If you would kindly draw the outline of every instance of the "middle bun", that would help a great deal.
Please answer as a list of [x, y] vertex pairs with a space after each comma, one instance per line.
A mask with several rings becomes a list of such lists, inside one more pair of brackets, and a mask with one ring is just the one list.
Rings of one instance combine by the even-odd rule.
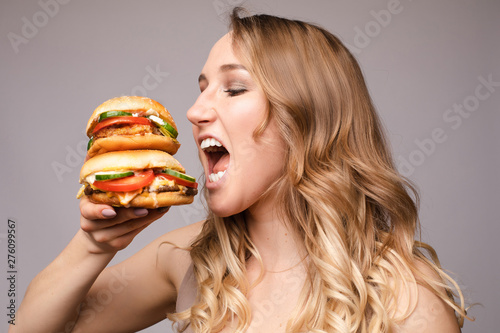
[[82, 183], [87, 176], [93, 173], [100, 172], [128, 170], [157, 169], [162, 169], [169, 168], [181, 172], [185, 172], [185, 170], [177, 160], [169, 154], [162, 151], [152, 150], [132, 150], [128, 151], [116, 151], [96, 156], [86, 161], [82, 167], [80, 173], [80, 182]]

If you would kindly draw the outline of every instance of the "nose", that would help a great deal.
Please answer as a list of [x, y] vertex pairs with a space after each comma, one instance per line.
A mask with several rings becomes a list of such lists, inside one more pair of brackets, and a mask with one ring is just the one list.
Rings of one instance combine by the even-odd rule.
[[199, 126], [203, 126], [204, 124], [208, 124], [214, 121], [216, 116], [215, 110], [213, 107], [213, 103], [210, 103], [210, 99], [203, 93], [201, 93], [197, 100], [187, 112], [187, 117], [190, 122], [194, 125]]

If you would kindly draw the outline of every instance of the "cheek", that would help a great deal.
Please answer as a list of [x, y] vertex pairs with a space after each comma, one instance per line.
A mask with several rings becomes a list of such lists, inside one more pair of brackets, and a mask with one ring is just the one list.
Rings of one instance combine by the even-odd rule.
[[253, 179], [247, 179], [246, 182], [255, 182], [254, 185], [257, 191], [264, 191], [275, 181], [282, 175], [286, 161], [285, 160], [285, 145], [283, 141], [279, 136], [275, 127], [270, 123], [260, 138], [257, 139], [257, 142], [253, 141], [253, 145], [249, 144], [243, 147], [243, 154], [241, 158], [245, 160], [245, 170], [247, 177], [251, 176]]
[[274, 145], [264, 150], [262, 156], [258, 156], [258, 160], [259, 168], [261, 170], [261, 174], [265, 179], [265, 183], [269, 184], [279, 178], [282, 174], [284, 170], [285, 160], [284, 148], [279, 145]]
[[279, 136], [278, 131], [273, 121], [272, 120], [266, 129], [265, 134], [263, 139], [266, 147], [263, 150], [266, 156], [265, 165], [262, 167], [269, 169], [270, 178], [271, 176], [273, 181], [274, 181], [282, 175], [285, 169], [286, 159], [286, 151], [287, 149], [283, 139]]
[[264, 94], [255, 93], [248, 93], [242, 97], [235, 97], [236, 99], [230, 99], [225, 102], [224, 109], [228, 111], [220, 115], [221, 120], [228, 125], [229, 125], [239, 133], [248, 133], [252, 134], [254, 130], [258, 127], [265, 118], [267, 114], [267, 101]]

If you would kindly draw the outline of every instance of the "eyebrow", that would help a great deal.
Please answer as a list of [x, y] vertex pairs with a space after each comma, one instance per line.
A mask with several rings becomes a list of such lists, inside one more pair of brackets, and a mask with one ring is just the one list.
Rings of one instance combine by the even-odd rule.
[[225, 64], [221, 66], [219, 70], [222, 72], [226, 72], [228, 71], [240, 69], [247, 70], [243, 65], [239, 64]]
[[[247, 70], [243, 65], [239, 64], [223, 64], [225, 65], [221, 65], [219, 69], [220, 72], [227, 72], [229, 71], [242, 69], [243, 70]], [[208, 79], [206, 77], [203, 73], [199, 75], [198, 82], [205, 81]]]

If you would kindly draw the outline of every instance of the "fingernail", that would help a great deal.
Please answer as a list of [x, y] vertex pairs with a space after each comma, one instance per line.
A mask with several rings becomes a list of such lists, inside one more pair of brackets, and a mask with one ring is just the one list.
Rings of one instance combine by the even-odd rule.
[[148, 214], [148, 210], [144, 208], [137, 208], [139, 209], [134, 209], [134, 214], [137, 216], [146, 216]]
[[156, 210], [160, 213], [164, 213], [168, 211], [170, 207], [161, 207]]
[[110, 209], [105, 209], [101, 211], [101, 213], [104, 217], [109, 218], [115, 217], [116, 216], [116, 212], [114, 210]]

